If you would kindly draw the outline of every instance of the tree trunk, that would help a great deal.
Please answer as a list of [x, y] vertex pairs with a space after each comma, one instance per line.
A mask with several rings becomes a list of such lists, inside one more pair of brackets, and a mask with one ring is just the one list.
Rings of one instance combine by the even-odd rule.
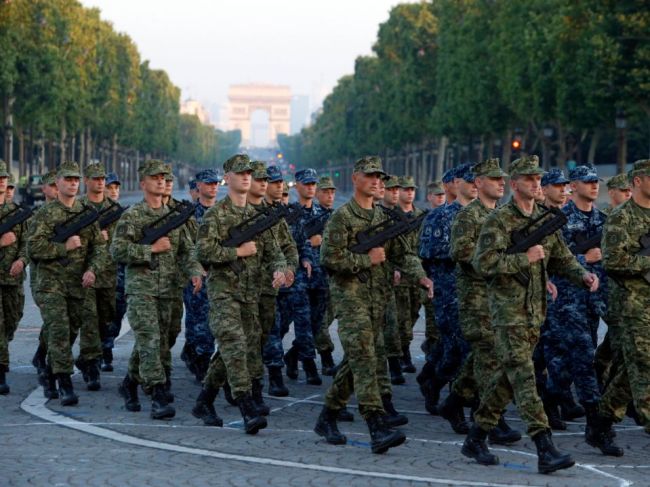
[[86, 155], [85, 136], [85, 132], [83, 129], [79, 134], [79, 157], [80, 165], [84, 166], [87, 165]]
[[66, 145], [67, 131], [65, 122], [62, 122], [61, 128], [60, 139], [60, 148], [59, 146], [60, 152], [59, 150], [60, 156], [60, 163], [61, 163], [65, 162], [66, 156]]
[[21, 177], [25, 175], [25, 135], [22, 129], [19, 129], [18, 133], [19, 143], [19, 169], [18, 176], [19, 182]]
[[504, 171], [508, 172], [510, 166], [512, 153], [512, 138], [513, 134], [512, 130], [507, 130], [503, 139], [502, 144], [502, 162], [504, 169]]
[[437, 180], [441, 179], [444, 172], [447, 148], [449, 141], [448, 137], [444, 136], [440, 136], [438, 143], [438, 151], [435, 172], [435, 179]]
[[15, 99], [14, 97], [4, 96], [3, 109], [5, 117], [4, 122], [4, 155], [3, 157], [6, 162], [9, 169], [11, 169], [13, 158], [13, 115], [12, 110]]
[[115, 133], [112, 138], [112, 172], [113, 172], [119, 175], [120, 173], [118, 170], [118, 155], [117, 136]]

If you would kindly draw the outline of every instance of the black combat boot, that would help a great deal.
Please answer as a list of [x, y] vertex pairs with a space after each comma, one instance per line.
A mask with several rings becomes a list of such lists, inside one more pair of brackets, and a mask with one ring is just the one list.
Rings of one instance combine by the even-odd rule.
[[480, 428], [477, 424], [473, 424], [470, 429], [461, 449], [461, 453], [467, 457], [475, 459], [480, 465], [495, 465], [499, 464], [499, 458], [490, 452], [485, 441], [488, 435], [488, 433]]
[[314, 359], [306, 359], [302, 361], [303, 363], [303, 369], [306, 375], [306, 383], [310, 385], [322, 385], [322, 380], [318, 373], [317, 367], [315, 363]]
[[314, 430], [317, 434], [325, 438], [328, 443], [335, 445], [339, 445], [346, 444], [347, 438], [339, 430], [337, 424], [337, 418], [339, 414], [339, 411], [330, 409], [324, 406], [319, 416], [316, 424]]
[[70, 406], [78, 404], [78, 396], [74, 392], [70, 374], [62, 373], [57, 373], [56, 376], [59, 388], [59, 394], [62, 407], [63, 406]]
[[121, 384], [119, 385], [118, 390], [119, 394], [124, 398], [125, 402], [125, 406], [126, 410], [133, 412], [137, 412], [141, 410], [141, 405], [139, 401], [138, 394], [138, 383], [132, 380], [128, 374], [127, 374]]
[[210, 364], [211, 356], [210, 354], [196, 354], [194, 359], [195, 377], [198, 382], [202, 382], [206, 375]]
[[346, 408], [348, 407], [343, 407], [342, 409], [338, 410], [338, 413], [337, 420], [341, 422], [353, 422], [354, 420], [354, 415]]
[[40, 343], [32, 359], [32, 365], [36, 368], [40, 385], [45, 386], [45, 372], [47, 365], [46, 360], [47, 352], [44, 346]]
[[51, 366], [47, 365], [44, 373], [43, 388], [44, 397], [48, 399], [58, 399], [59, 397], [56, 381], [56, 378], [52, 371]]
[[110, 372], [114, 371], [113, 364], [112, 366], [113, 358], [112, 348], [102, 348], [102, 363], [101, 370], [105, 372]]
[[389, 393], [381, 396], [383, 407], [386, 413], [382, 418], [384, 422], [387, 426], [392, 427], [402, 426], [408, 424], [408, 418], [404, 415], [397, 412], [392, 402], [392, 397]]
[[416, 368], [412, 362], [409, 346], [405, 346], [402, 350], [403, 354], [401, 361], [402, 361], [402, 371], [408, 373], [416, 373]]
[[99, 359], [86, 362], [86, 374], [88, 379], [87, 382], [87, 389], [90, 391], [97, 391], [101, 389], [100, 376], [100, 363]]
[[332, 355], [331, 351], [327, 350], [328, 351], [323, 351], [319, 352], [321, 359], [321, 371], [323, 376], [334, 376], [335, 364]]
[[261, 379], [252, 379], [251, 384], [252, 382], [251, 396], [256, 409], [258, 414], [263, 416], [267, 416], [270, 414], [270, 410], [269, 406], [265, 404], [263, 398], [262, 394], [263, 386]]
[[585, 430], [585, 440], [587, 444], [601, 450], [604, 455], [609, 456], [620, 457], [624, 455], [624, 449], [615, 444], [612, 433], [612, 427], [613, 423], [611, 419], [606, 419], [598, 413], [598, 404], [585, 404], [585, 408], [587, 424]]
[[552, 441], [550, 430], [545, 430], [538, 433], [532, 438], [536, 444], [538, 457], [538, 473], [551, 473], [558, 470], [572, 467], [575, 463], [574, 459], [568, 454], [563, 454], [557, 450]]
[[565, 421], [571, 421], [578, 418], [585, 416], [585, 410], [582, 406], [575, 403], [572, 392], [569, 391], [561, 397], [559, 401], [561, 419]]
[[223, 420], [218, 416], [214, 407], [214, 402], [218, 393], [218, 389], [214, 389], [204, 386], [197, 398], [195, 405], [192, 410], [192, 415], [198, 419], [202, 419], [205, 425], [209, 426], [222, 427], [223, 425]]
[[286, 374], [288, 378], [295, 380], [298, 378], [298, 358], [297, 349], [292, 346], [289, 350], [284, 356], [283, 359], [286, 365]]
[[563, 431], [567, 429], [566, 423], [562, 420], [560, 416], [558, 404], [554, 397], [550, 394], [545, 394], [542, 399], [545, 412], [547, 416], [549, 424], [552, 430], [556, 430]]
[[164, 369], [165, 373], [165, 377], [164, 390], [167, 402], [169, 403], [173, 403], [175, 398], [171, 390], [172, 385], [171, 378], [171, 368], [165, 367]]
[[4, 365], [0, 365], [0, 395], [5, 395], [9, 394], [10, 390], [10, 388], [6, 381], [6, 377], [7, 367]]
[[258, 431], [267, 427], [267, 422], [266, 418], [258, 414], [252, 399], [251, 395], [247, 393], [241, 396], [236, 400], [243, 419], [245, 432], [251, 435], [257, 434]]
[[488, 436], [489, 442], [493, 444], [508, 445], [521, 440], [521, 432], [512, 429], [508, 424], [502, 413], [497, 426], [490, 431]]
[[400, 362], [400, 357], [388, 357], [388, 364], [390, 375], [391, 385], [401, 385], [405, 383], [405, 378], [402, 372], [402, 368]]
[[88, 374], [88, 363], [80, 357], [78, 357], [74, 362], [75, 367], [82, 373], [82, 377], [85, 383], [87, 384], [89, 379]]
[[366, 419], [371, 438], [371, 449], [373, 453], [380, 454], [385, 453], [389, 448], [396, 447], [404, 443], [406, 439], [405, 435], [402, 431], [389, 428], [385, 423], [380, 415], [375, 414]]
[[150, 415], [152, 419], [172, 419], [175, 415], [175, 409], [173, 406], [169, 405], [165, 393], [164, 384], [155, 384], [152, 389], [152, 406]]
[[238, 406], [238, 402], [236, 401], [232, 395], [232, 392], [229, 384], [226, 379], [226, 381], [223, 385], [224, 396], [227, 401], [230, 405], [237, 406]]
[[445, 382], [438, 380], [435, 374], [435, 367], [431, 362], [426, 362], [419, 375], [417, 375], [416, 379], [419, 385], [420, 391], [424, 397], [425, 401], [425, 409], [432, 415], [439, 415], [438, 404], [440, 393], [445, 384]]
[[276, 397], [285, 397], [289, 395], [289, 391], [287, 387], [283, 384], [282, 372], [281, 367], [273, 366], [269, 366], [268, 369], [269, 383], [269, 387], [268, 391], [269, 395]]
[[190, 372], [194, 375], [196, 374], [196, 366], [195, 362], [196, 354], [192, 346], [187, 342], [185, 342], [180, 355], [181, 358]]
[[440, 415], [449, 422], [454, 432], [458, 434], [468, 434], [469, 430], [469, 425], [465, 418], [463, 407], [464, 402], [462, 397], [453, 392], [451, 392], [438, 409]]

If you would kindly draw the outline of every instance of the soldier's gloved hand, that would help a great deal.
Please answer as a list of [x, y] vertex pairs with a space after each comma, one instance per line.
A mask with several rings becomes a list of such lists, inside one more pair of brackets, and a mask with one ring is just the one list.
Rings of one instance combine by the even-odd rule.
[[602, 260], [602, 253], [600, 248], [592, 248], [594, 249], [589, 249], [585, 254], [584, 253], [586, 262], [590, 264], [598, 262]]
[[547, 283], [546, 287], [548, 294], [549, 292], [553, 301], [557, 300], [558, 292], [556, 285], [553, 282], [549, 281], [547, 281]]
[[321, 246], [322, 242], [322, 236], [320, 235], [314, 235], [309, 239], [312, 247], [317, 247]]
[[65, 248], [67, 251], [71, 251], [76, 249], [82, 246], [81, 240], [79, 236], [75, 235], [68, 238], [65, 243]]
[[368, 253], [371, 263], [374, 266], [379, 265], [386, 260], [385, 251], [383, 247], [378, 247], [370, 249]]
[[302, 265], [306, 270], [308, 279], [309, 278], [311, 278], [312, 271], [312, 267], [310, 263], [307, 261], [302, 261]]
[[419, 279], [419, 284], [425, 289], [427, 290], [427, 295], [428, 299], [432, 299], [434, 294], [434, 286], [432, 280], [426, 277]]
[[13, 244], [17, 240], [16, 236], [14, 232], [7, 232], [0, 237], [0, 247], [5, 247]]
[[191, 278], [191, 282], [193, 286], [193, 293], [194, 295], [198, 293], [201, 290], [202, 286], [202, 278], [198, 276], [195, 276]]
[[529, 248], [526, 254], [528, 259], [529, 263], [532, 264], [544, 259], [545, 255], [543, 246], [539, 245], [536, 245], [530, 248]]
[[11, 277], [16, 277], [20, 275], [23, 272], [24, 268], [24, 263], [22, 260], [18, 259], [12, 263], [9, 273], [10, 273]]
[[89, 288], [93, 286], [95, 282], [96, 278], [95, 273], [89, 270], [84, 273], [82, 277], [82, 286], [85, 288]]
[[249, 242], [245, 242], [240, 245], [236, 250], [237, 254], [237, 257], [248, 257], [256, 254], [257, 252], [256, 246], [255, 242], [251, 241]]
[[393, 279], [393, 284], [394, 286], [398, 286], [400, 284], [401, 280], [401, 273], [399, 270], [395, 270], [394, 272]]
[[295, 276], [293, 272], [294, 271], [288, 270], [285, 273], [285, 287], [289, 287], [294, 283], [295, 277]]
[[273, 274], [272, 288], [276, 289], [284, 285], [285, 283], [285, 277], [284, 273], [279, 271], [275, 271]]
[[583, 275], [583, 281], [587, 287], [588, 287], [590, 292], [594, 292], [598, 290], [599, 284], [599, 279], [597, 275], [592, 273], [587, 273]]
[[160, 238], [154, 242], [151, 246], [151, 250], [154, 254], [166, 252], [171, 250], [171, 243], [168, 237], [165, 236]]

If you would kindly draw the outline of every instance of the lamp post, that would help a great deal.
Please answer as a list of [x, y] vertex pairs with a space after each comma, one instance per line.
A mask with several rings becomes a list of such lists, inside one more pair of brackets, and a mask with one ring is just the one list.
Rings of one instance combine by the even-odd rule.
[[618, 173], [624, 173], [626, 169], [627, 159], [627, 144], [626, 135], [627, 121], [625, 112], [623, 108], [618, 108], [616, 112], [615, 123], [617, 131], [617, 159]]
[[542, 150], [543, 166], [546, 171], [550, 168], [550, 155], [549, 144], [554, 132], [551, 126], [545, 125], [542, 131], [543, 136], [542, 137]]

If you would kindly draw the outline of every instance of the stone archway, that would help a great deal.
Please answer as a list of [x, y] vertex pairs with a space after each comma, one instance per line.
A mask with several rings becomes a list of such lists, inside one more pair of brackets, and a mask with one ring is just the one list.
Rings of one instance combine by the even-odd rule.
[[269, 114], [269, 128], [268, 136], [269, 144], [273, 146], [277, 144], [277, 134], [290, 134], [290, 122], [291, 112], [290, 108], [291, 98], [291, 91], [289, 86], [261, 84], [248, 84], [244, 85], [231, 85], [228, 92], [229, 106], [229, 130], [241, 130], [242, 146], [249, 146], [251, 141], [251, 115], [258, 110], [263, 110]]

